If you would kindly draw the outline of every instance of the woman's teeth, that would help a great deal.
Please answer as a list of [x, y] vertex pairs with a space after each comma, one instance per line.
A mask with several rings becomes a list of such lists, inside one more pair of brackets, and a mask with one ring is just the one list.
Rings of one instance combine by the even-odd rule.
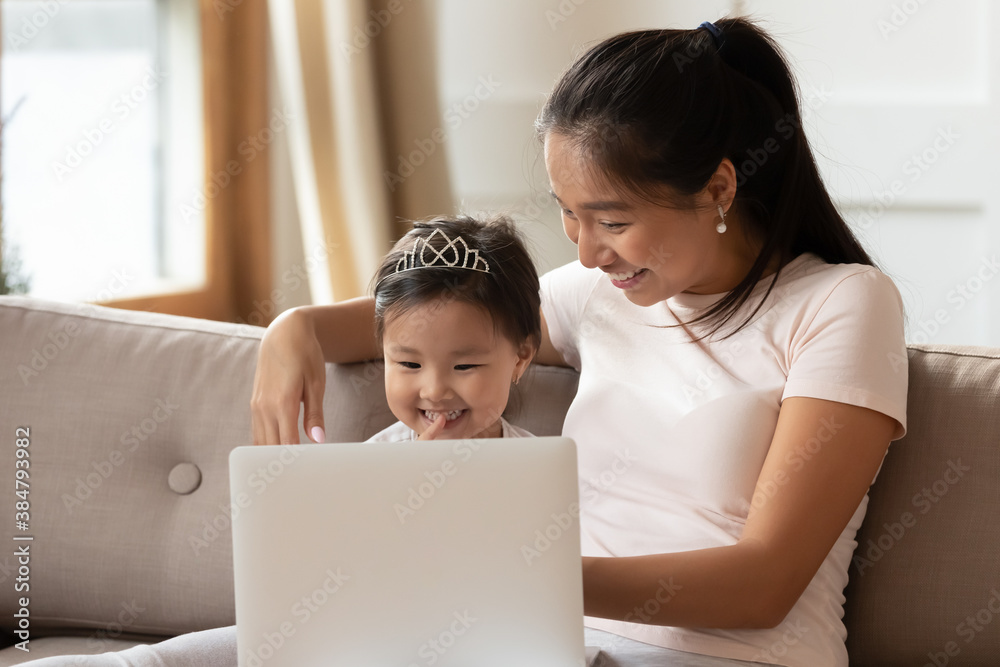
[[[445, 413], [446, 421], [452, 421], [460, 417], [464, 410], [453, 410]], [[424, 413], [427, 418], [432, 422], [436, 421], [440, 413], [436, 411], [429, 411], [425, 410]]]
[[644, 269], [638, 269], [631, 272], [625, 273], [609, 273], [608, 275], [613, 279], [617, 281], [625, 281], [646, 270]]

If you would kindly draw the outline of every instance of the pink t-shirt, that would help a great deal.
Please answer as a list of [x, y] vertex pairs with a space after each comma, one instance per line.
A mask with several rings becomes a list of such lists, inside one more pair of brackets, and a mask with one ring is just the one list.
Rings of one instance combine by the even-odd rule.
[[[551, 340], [564, 359], [581, 373], [578, 392], [566, 416], [563, 432], [579, 445], [582, 551], [588, 556], [626, 556], [694, 550], [733, 544], [740, 538], [784, 397], [812, 397], [866, 407], [889, 415], [898, 422], [893, 440], [905, 434], [907, 371], [901, 296], [889, 278], [869, 265], [831, 265], [806, 252], [785, 266], [771, 295], [751, 323], [732, 337], [694, 342], [687, 329], [662, 327], [691, 319], [724, 295], [681, 294], [648, 308], [634, 305], [598, 270], [587, 269], [575, 261], [542, 277], [542, 304]], [[588, 618], [586, 625], [655, 645], [708, 655], [801, 667], [847, 667], [842, 597], [858, 530], [867, 508], [867, 495], [804, 593], [783, 622], [769, 630], [690, 629]], [[772, 277], [759, 282], [750, 303], [755, 308]], [[741, 323], [749, 311], [746, 303], [733, 321]]]

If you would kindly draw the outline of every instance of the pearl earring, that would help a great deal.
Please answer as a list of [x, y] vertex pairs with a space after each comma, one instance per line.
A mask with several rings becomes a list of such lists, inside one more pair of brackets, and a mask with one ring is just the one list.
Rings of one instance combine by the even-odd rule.
[[726, 215], [724, 210], [720, 203], [717, 208], [721, 220], [716, 226], [716, 231], [720, 234], [724, 234], [727, 230], [726, 219]]

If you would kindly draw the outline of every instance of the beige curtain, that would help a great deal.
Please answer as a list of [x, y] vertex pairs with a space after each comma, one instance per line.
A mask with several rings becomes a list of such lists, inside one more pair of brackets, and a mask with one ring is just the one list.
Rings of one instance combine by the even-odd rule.
[[377, 74], [386, 149], [386, 164], [381, 185], [390, 197], [397, 222], [394, 228], [399, 235], [409, 229], [408, 221], [430, 216], [455, 213], [462, 208], [454, 195], [447, 142], [437, 140], [451, 132], [442, 100], [438, 46], [445, 8], [436, 0], [369, 0], [367, 13], [357, 19], [351, 38], [362, 45], [366, 39], [357, 31], [373, 34], [370, 49], [377, 52], [378, 70]]
[[363, 294], [393, 235], [389, 198], [383, 183], [384, 171], [373, 48], [345, 50], [342, 45], [351, 44], [353, 28], [363, 22], [369, 7], [364, 0], [269, 0], [269, 10], [278, 86], [292, 121], [288, 128], [289, 154], [305, 254], [319, 264], [310, 275], [311, 302], [324, 305]]

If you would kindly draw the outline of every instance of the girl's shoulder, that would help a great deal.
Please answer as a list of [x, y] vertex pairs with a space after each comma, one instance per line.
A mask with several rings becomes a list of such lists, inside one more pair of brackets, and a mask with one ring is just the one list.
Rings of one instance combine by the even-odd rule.
[[526, 430], [510, 423], [501, 416], [502, 433], [502, 437], [507, 438], [535, 437], [533, 434]]
[[397, 422], [382, 430], [366, 440], [366, 442], [395, 442], [415, 440], [417, 439], [416, 433], [401, 421]]

